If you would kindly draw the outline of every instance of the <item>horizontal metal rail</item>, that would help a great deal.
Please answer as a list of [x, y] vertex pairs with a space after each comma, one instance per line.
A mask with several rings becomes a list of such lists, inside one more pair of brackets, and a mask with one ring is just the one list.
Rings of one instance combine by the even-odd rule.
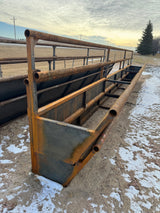
[[[75, 97], [84, 93], [88, 90], [103, 82], [107, 81], [107, 78], [103, 78], [99, 80], [79, 90], [67, 96], [66, 96], [60, 100], [58, 100], [54, 102], [49, 104], [49, 105], [42, 107], [38, 109], [38, 115], [40, 116], [48, 111], [49, 111], [54, 108], [64, 103], [69, 100], [70, 100]], [[130, 66], [126, 66], [125, 68], [119, 70], [117, 73], [120, 72], [124, 71], [123, 70], [128, 68]], [[111, 74], [110, 73], [110, 77], [115, 75], [115, 73]], [[116, 85], [114, 84], [113, 83], [110, 89], [114, 86]], [[109, 91], [108, 88], [105, 92], [107, 93]], [[87, 107], [90, 107], [90, 103], [89, 106]]]
[[119, 50], [131, 52], [134, 52], [131, 50], [120, 48], [118, 48], [111, 46], [104, 45], [90, 42], [88, 42], [80, 40], [72, 39], [68, 38], [55, 35], [39, 32], [31, 30], [28, 30], [28, 28], [25, 32], [25, 36], [28, 37], [33, 37], [35, 39], [40, 39], [49, 41], [58, 42], [69, 44], [79, 45], [83, 46], [92, 47], [100, 48], [104, 49], [104, 48], [108, 49]]
[[113, 61], [106, 62], [94, 64], [92, 65], [78, 67], [66, 69], [58, 70], [45, 71], [39, 72], [35, 71], [34, 73], [34, 77], [35, 77], [37, 83], [46, 81], [58, 78], [63, 76], [67, 76], [73, 74], [73, 75], [77, 73], [81, 73], [98, 68], [105, 67], [107, 65], [120, 62], [125, 61], [131, 58], [127, 58], [125, 59], [124, 59]]
[[[71, 45], [68, 44], [68, 45], [56, 43], [54, 42], [50, 43], [36, 42], [35, 45], [41, 46], [56, 47], [61, 47], [59, 48], [63, 47], [76, 49], [74, 48], [82, 49], [88, 49], [88, 47], [85, 46]], [[26, 41], [24, 40], [16, 40], [12, 39], [0, 38], [0, 43], [11, 44], [22, 45], [26, 45]], [[92, 47], [89, 48], [91, 49], [100, 49], [100, 48]], [[107, 49], [105, 48], [101, 48], [102, 49]]]
[[[69, 60], [76, 60], [85, 59], [92, 58], [96, 59], [96, 58], [100, 59], [104, 56], [101, 55], [99, 56], [81, 56], [65, 57], [55, 57], [57, 56], [49, 57], [35, 57], [35, 62], [42, 62], [49, 61], [47, 62], [51, 61], [50, 62], [54, 60], [56, 61]], [[27, 58], [1, 58], [0, 60], [0, 64], [14, 64], [23, 63], [27, 63]]]

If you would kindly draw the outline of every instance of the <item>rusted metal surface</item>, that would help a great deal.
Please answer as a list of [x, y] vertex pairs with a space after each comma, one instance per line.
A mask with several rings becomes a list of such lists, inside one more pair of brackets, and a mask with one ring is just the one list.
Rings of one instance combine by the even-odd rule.
[[[127, 50], [76, 40], [38, 32], [26, 30], [25, 33], [27, 41], [28, 71], [28, 78], [26, 81], [29, 123], [30, 127], [30, 131], [32, 167], [32, 172], [42, 175], [63, 185], [67, 186], [72, 179], [96, 152], [101, 148], [103, 140], [102, 141], [101, 135], [105, 129], [109, 126], [123, 105], [118, 103], [118, 101], [124, 104], [127, 96], [128, 96], [141, 73], [142, 73], [143, 69], [137, 68], [135, 73], [130, 73], [130, 67], [131, 57], [127, 59], [126, 54]], [[107, 57], [107, 62], [103, 62], [93, 65], [61, 70], [47, 71], [37, 72], [35, 69], [34, 46], [38, 39], [77, 45], [81, 45], [100, 48], [108, 48]], [[46, 82], [70, 76], [74, 77], [76, 75], [81, 75], [79, 77], [81, 84], [80, 88], [69, 94], [62, 97], [40, 108], [39, 109], [36, 83]], [[107, 94], [112, 94], [123, 84], [127, 81], [129, 85], [118, 99], [115, 105], [103, 109], [104, 114], [101, 120], [97, 121], [95, 128], [85, 128], [79, 125], [85, 122], [88, 118], [85, 113], [93, 111], [102, 105], [102, 103], [110, 98]], [[124, 59], [120, 60], [109, 61], [110, 49], [118, 49], [124, 51]], [[84, 73], [96, 70], [99, 74], [99, 78], [95, 82], [94, 80], [85, 86]], [[116, 72], [106, 76], [106, 66], [112, 65], [115, 63], [120, 63], [124, 67]], [[67, 90], [73, 86], [74, 82], [78, 83], [77, 79], [68, 79]], [[129, 61], [129, 65], [124, 68], [125, 61]], [[114, 109], [117, 113], [112, 113]], [[89, 74], [93, 76], [93, 72]], [[61, 84], [67, 84], [65, 82]], [[57, 90], [59, 94], [61, 92]]]
[[[50, 62], [54, 60], [55, 61], [70, 60], [77, 60], [89, 58], [96, 58], [100, 59], [102, 57], [100, 56], [80, 56], [64, 57], [60, 57], [55, 56], [51, 57], [35, 57], [35, 62], [41, 62], [50, 61]], [[1, 58], [0, 60], [0, 64], [14, 64], [23, 63], [27, 63], [27, 58]]]
[[37, 83], [46, 81], [58, 78], [64, 76], [64, 77], [70, 75], [74, 75], [78, 73], [84, 73], [84, 72], [99, 68], [104, 67], [111, 64], [117, 63], [128, 59], [122, 59], [120, 60], [112, 61], [108, 62], [93, 64], [94, 65], [89, 65], [85, 66], [72, 68], [66, 69], [46, 71], [38, 72], [35, 71], [34, 73], [34, 77], [35, 77]]
[[[127, 49], [119, 48], [111, 46], [110, 46], [88, 42], [80, 40], [72, 39], [68, 38], [55, 35], [39, 32], [30, 30], [26, 30], [25, 33], [26, 38], [28, 37], [32, 37], [38, 40], [39, 39], [48, 41], [59, 42], [67, 44], [78, 45], [86, 46], [90, 47], [103, 48], [119, 50], [125, 50]], [[134, 52], [131, 50], [127, 50], [128, 52]]]
[[119, 98], [111, 108], [110, 111], [111, 114], [115, 116], [120, 112], [124, 104], [128, 98], [135, 85], [142, 73], [145, 67], [145, 64], [141, 69], [135, 76], [131, 83], [130, 84], [127, 88]]
[[[97, 69], [98, 70], [88, 71], [87, 72], [80, 74], [75, 74], [74, 76], [70, 76], [59, 78], [58, 79], [47, 82], [40, 83], [37, 85], [38, 103], [39, 106], [42, 106], [49, 103], [49, 102], [54, 101], [63, 97], [64, 96], [69, 94], [84, 87], [92, 82], [94, 82], [100, 79], [101, 70]], [[26, 103], [26, 90], [25, 86], [23, 82], [26, 77], [27, 79], [27, 75], [15, 77], [10, 78], [0, 79], [0, 125], [18, 116], [26, 113], [27, 106]], [[108, 72], [113, 67], [111, 66], [105, 68], [104, 72]], [[10, 109], [10, 105], [14, 106], [13, 107], [11, 111], [7, 111]], [[19, 112], [17, 110], [18, 108]]]

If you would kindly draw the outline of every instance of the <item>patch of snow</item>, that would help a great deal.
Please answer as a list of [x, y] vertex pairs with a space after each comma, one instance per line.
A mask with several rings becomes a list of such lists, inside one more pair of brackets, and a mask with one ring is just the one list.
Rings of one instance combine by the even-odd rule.
[[100, 205], [99, 208], [99, 212], [102, 213], [107, 213], [107, 212], [103, 210], [104, 205]]
[[94, 208], [98, 207], [98, 205], [93, 203], [90, 203], [90, 205]]
[[108, 198], [108, 196], [103, 194], [101, 195], [105, 198]]
[[0, 163], [3, 164], [12, 164], [14, 162], [10, 160], [0, 160]]
[[25, 152], [28, 150], [28, 147], [24, 145], [24, 140], [20, 140], [21, 144], [20, 142], [19, 146], [15, 146], [15, 144], [12, 144], [6, 148], [9, 152], [16, 154], [20, 153]]
[[19, 134], [18, 133], [17, 137], [20, 138], [20, 139], [25, 137], [25, 135]]
[[29, 125], [25, 125], [25, 126], [20, 127], [25, 130], [29, 129]]
[[0, 183], [0, 189], [3, 185], [4, 187], [4, 183]]
[[7, 195], [6, 198], [9, 200], [11, 200], [15, 197], [12, 193], [11, 195]]
[[17, 171], [13, 168], [10, 169], [8, 169], [8, 171], [13, 172]]
[[90, 196], [87, 200], [90, 201], [88, 200], [92, 200], [92, 198]]
[[[23, 211], [30, 212], [38, 213], [39, 212], [38, 207], [39, 205], [43, 204], [42, 208], [42, 212], [61, 212], [63, 211], [59, 208], [55, 209], [55, 206], [53, 202], [53, 198], [54, 198], [56, 194], [60, 194], [60, 193], [63, 188], [63, 186], [55, 182], [45, 178], [41, 176], [35, 175], [35, 177], [39, 180], [42, 187], [41, 191], [35, 194], [33, 197], [29, 206], [22, 205], [17, 205], [12, 211], [12, 213], [23, 212]], [[20, 193], [24, 192], [25, 191], [20, 191]]]
[[112, 165], [116, 165], [115, 159], [111, 159], [113, 158], [109, 159]]
[[119, 202], [119, 206], [120, 208], [123, 204], [123, 202], [121, 200], [120, 194], [116, 192], [112, 192], [110, 195], [110, 197], [114, 198], [115, 199]]
[[122, 174], [122, 175], [124, 178], [126, 182], [131, 182], [130, 176], [127, 174]]
[[3, 139], [1, 140], [0, 147], [0, 157], [3, 157], [3, 152], [4, 152], [2, 148], [3, 148], [3, 146], [7, 143], [5, 142], [10, 140], [10, 137], [8, 136], [3, 136]]
[[145, 202], [142, 202], [141, 205], [148, 209], [149, 209], [153, 206], [152, 205], [149, 201]]

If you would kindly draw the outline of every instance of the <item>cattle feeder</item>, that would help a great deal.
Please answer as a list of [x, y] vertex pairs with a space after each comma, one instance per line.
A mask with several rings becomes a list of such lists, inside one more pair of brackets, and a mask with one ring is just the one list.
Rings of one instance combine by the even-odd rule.
[[[104, 141], [104, 131], [119, 113], [125, 103], [145, 67], [131, 66], [132, 56], [133, 56], [132, 51], [123, 49], [124, 53], [124, 58], [116, 61], [109, 61], [109, 60], [96, 64], [73, 68], [60, 70], [41, 71], [41, 73], [35, 69], [34, 47], [38, 39], [69, 44], [89, 46], [108, 49], [107, 53], [109, 57], [111, 47], [58, 36], [27, 30], [25, 32], [27, 43], [28, 71], [28, 76], [25, 80], [27, 95], [31, 148], [32, 170], [35, 173], [44, 176], [65, 186], [67, 186], [73, 178], [83, 167], [88, 161], [101, 147]], [[81, 74], [79, 81], [80, 85], [83, 84], [84, 80], [82, 76], [89, 72], [91, 76], [95, 71], [100, 73], [100, 78], [95, 81], [92, 81], [84, 87], [80, 87], [72, 92], [41, 107], [38, 106], [37, 84], [57, 79], [61, 79], [63, 77]], [[110, 74], [106, 73], [105, 67], [115, 63], [120, 63], [119, 69], [117, 71]], [[77, 84], [72, 82], [67, 81], [64, 83], [68, 86], [65, 89], [71, 88]], [[130, 57], [126, 58], [126, 52], [131, 52]], [[60, 89], [55, 92], [61, 93]], [[126, 61], [129, 63], [125, 66]]]

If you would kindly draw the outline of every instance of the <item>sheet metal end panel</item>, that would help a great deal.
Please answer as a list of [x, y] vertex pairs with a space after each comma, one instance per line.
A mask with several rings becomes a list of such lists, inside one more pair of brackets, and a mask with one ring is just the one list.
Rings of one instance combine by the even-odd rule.
[[33, 171], [37, 171], [37, 173], [46, 177], [59, 183], [64, 184], [73, 172], [76, 160], [77, 162], [82, 153], [86, 148], [86, 140], [90, 138], [92, 133], [85, 128], [79, 127], [65, 123], [39, 117], [37, 117], [36, 126], [34, 129], [34, 143], [33, 147], [35, 158], [33, 159], [37, 159], [37, 163], [34, 165], [38, 168], [33, 168]]

